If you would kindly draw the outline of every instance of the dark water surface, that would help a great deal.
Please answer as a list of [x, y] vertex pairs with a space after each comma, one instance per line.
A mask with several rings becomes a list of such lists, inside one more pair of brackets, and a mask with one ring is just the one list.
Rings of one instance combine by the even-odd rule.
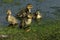
[[[7, 9], [11, 9], [12, 11], [12, 15], [15, 15], [20, 9], [25, 7], [27, 5], [25, 4], [31, 3], [32, 4], [34, 8], [32, 10], [34, 13], [36, 9], [39, 9], [40, 10], [43, 17], [43, 18], [47, 18], [48, 17], [55, 20], [60, 20], [60, 18], [57, 18], [59, 17], [53, 14], [54, 12], [55, 14], [56, 9], [59, 9], [60, 11], [59, 6], [60, 8], [60, 0], [46, 0], [42, 2], [38, 2], [37, 0], [25, 0], [27, 1], [21, 0], [16, 0], [12, 3], [10, 4], [2, 3], [2, 1], [0, 0], [0, 25], [7, 25], [8, 24], [5, 19], [6, 15], [6, 11]], [[19, 5], [15, 5], [16, 1], [17, 2], [21, 3]], [[52, 7], [52, 8], [51, 9], [51, 7]], [[55, 8], [54, 9], [54, 7], [55, 7]]]

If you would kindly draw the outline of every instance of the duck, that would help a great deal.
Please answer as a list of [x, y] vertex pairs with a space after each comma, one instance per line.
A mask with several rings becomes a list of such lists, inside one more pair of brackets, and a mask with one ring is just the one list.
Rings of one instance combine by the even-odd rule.
[[31, 4], [27, 4], [25, 8], [23, 10], [23, 8], [16, 14], [16, 18], [20, 19], [21, 17], [21, 15], [22, 17], [24, 12], [25, 14], [25, 15], [29, 12], [30, 14], [33, 7], [33, 5]]
[[30, 25], [32, 22], [32, 14], [27, 14], [26, 19], [25, 21], [26, 25]]
[[30, 27], [32, 23], [32, 14], [30, 13], [28, 13], [26, 17], [25, 24], [25, 28], [23, 28], [27, 31], [25, 32], [29, 32], [31, 30]]
[[37, 10], [34, 15], [33, 18], [37, 20], [41, 19], [42, 17], [42, 16], [39, 10]]
[[24, 29], [30, 26], [32, 22], [32, 15], [29, 13], [28, 12], [24, 18], [22, 18], [22, 20], [20, 24], [20, 28], [22, 28], [23, 26]]
[[18, 24], [17, 20], [12, 14], [11, 16], [12, 13], [10, 9], [8, 11], [7, 9], [7, 14], [6, 19], [9, 24], [9, 26], [14, 26]]
[[32, 14], [30, 14], [28, 13], [25, 18], [22, 19], [20, 26], [20, 28], [22, 28], [27, 32], [29, 32], [31, 29], [30, 28], [32, 21]]

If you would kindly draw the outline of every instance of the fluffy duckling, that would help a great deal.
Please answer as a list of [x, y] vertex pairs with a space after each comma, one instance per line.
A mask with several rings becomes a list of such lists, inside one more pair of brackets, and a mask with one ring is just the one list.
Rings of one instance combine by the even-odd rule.
[[26, 15], [29, 11], [30, 14], [33, 7], [32, 4], [27, 4], [26, 8], [21, 10], [17, 13], [16, 17], [19, 19], [22, 17], [20, 16], [23, 16], [24, 11]]
[[30, 14], [25, 14], [27, 15], [23, 18], [22, 19], [20, 24], [20, 28], [26, 28], [31, 25], [32, 21], [32, 15]]
[[19, 14], [20, 19], [20, 23], [19, 27], [22, 28], [24, 28], [25, 25], [26, 13], [25, 11], [24, 14], [23, 12], [20, 16]]
[[18, 25], [18, 23], [15, 17], [11, 15], [11, 10], [7, 10], [7, 15], [6, 19], [8, 22], [10, 27], [11, 26], [15, 26], [17, 23]]
[[32, 21], [32, 15], [31, 14], [27, 14], [27, 17], [25, 21], [26, 25], [30, 25]]
[[36, 19], [37, 20], [42, 18], [42, 17], [39, 10], [37, 10], [34, 15], [34, 19]]
[[26, 16], [25, 23], [25, 27], [24, 28], [26, 31], [27, 32], [31, 31], [30, 30], [30, 28], [29, 28], [32, 22], [32, 15], [28, 13]]
[[25, 21], [25, 26], [27, 27], [23, 28], [27, 31], [25, 32], [28, 32], [32, 29], [29, 28], [32, 22], [32, 14], [28, 13], [27, 15], [27, 19]]

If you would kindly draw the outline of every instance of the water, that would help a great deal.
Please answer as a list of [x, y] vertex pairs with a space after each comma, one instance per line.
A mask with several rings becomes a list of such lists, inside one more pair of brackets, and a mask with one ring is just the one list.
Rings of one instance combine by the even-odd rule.
[[[56, 11], [54, 10], [56, 9], [49, 8], [52, 7], [56, 7], [54, 6], [60, 7], [60, 0], [46, 0], [42, 2], [38, 2], [37, 0], [25, 0], [27, 1], [21, 0], [16, 0], [12, 3], [10, 4], [6, 4], [1, 2], [1, 0], [0, 1], [0, 24], [3, 25], [7, 25], [8, 24], [5, 18], [6, 16], [6, 11], [7, 9], [11, 9], [12, 11], [12, 15], [14, 15], [19, 12], [20, 9], [25, 7], [27, 5], [25, 4], [31, 3], [32, 4], [34, 8], [32, 10], [34, 13], [38, 8], [40, 10], [43, 17], [43, 18], [47, 18], [48, 17], [52, 19], [56, 20], [56, 19], [60, 20], [59, 18], [57, 18], [57, 16], [51, 13]], [[21, 5], [16, 5], [14, 4], [15, 2], [19, 2], [20, 4]]]

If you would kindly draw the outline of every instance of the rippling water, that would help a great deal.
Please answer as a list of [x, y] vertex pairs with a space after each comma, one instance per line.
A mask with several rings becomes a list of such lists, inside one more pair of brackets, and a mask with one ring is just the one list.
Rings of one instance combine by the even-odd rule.
[[[60, 19], [58, 18], [57, 17], [57, 16], [51, 13], [55, 11], [56, 10], [49, 7], [57, 7], [55, 6], [60, 7], [60, 0], [46, 0], [42, 2], [38, 2], [37, 0], [25, 0], [27, 1], [21, 0], [15, 0], [13, 3], [9, 4], [2, 3], [1, 0], [0, 1], [0, 24], [5, 25], [7, 25], [8, 24], [5, 19], [6, 15], [6, 11], [7, 9], [11, 9], [12, 11], [12, 15], [14, 15], [22, 8], [26, 6], [26, 4], [31, 3], [32, 4], [34, 8], [32, 10], [34, 13], [36, 9], [39, 9], [40, 10], [43, 17], [45, 18], [46, 17], [47, 18], [48, 17], [52, 19], [57, 19], [55, 18]], [[16, 2], [20, 2], [20, 5], [15, 5], [14, 3]]]

